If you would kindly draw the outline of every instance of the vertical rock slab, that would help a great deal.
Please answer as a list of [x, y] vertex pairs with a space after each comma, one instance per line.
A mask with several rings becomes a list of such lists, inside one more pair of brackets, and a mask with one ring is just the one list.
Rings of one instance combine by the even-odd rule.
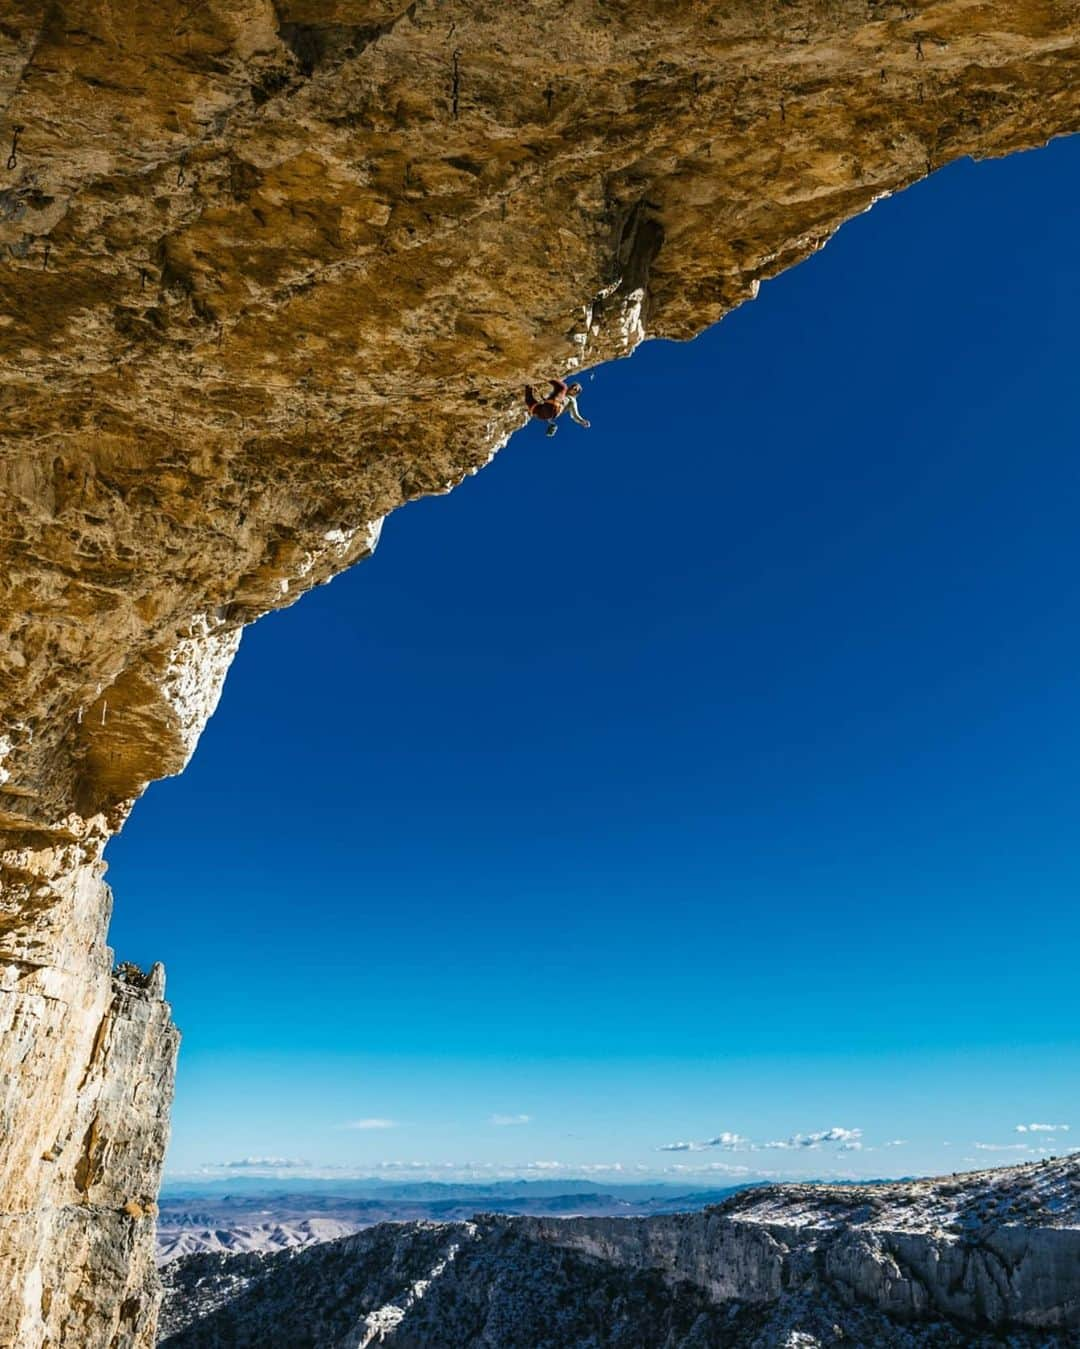
[[0, 1038], [4, 1047], [0, 1091], [0, 1344], [18, 1346], [59, 1345], [152, 1345], [158, 1294], [153, 1258], [155, 1201], [166, 1144], [178, 1037], [164, 999], [164, 970], [158, 965], [146, 976], [127, 966], [115, 973], [105, 934], [112, 901], [95, 844], [4, 854], [3, 920], [0, 924]]

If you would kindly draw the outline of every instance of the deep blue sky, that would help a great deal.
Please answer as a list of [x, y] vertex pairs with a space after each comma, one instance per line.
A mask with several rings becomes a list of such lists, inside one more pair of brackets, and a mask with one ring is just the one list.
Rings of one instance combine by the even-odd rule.
[[[1080, 724], [1080, 418], [1075, 397], [1080, 299], [1080, 138], [1000, 163], [956, 165], [847, 225], [829, 246], [692, 344], [652, 343], [586, 381], [582, 405], [593, 429], [530, 427], [453, 495], [416, 503], [388, 519], [376, 558], [247, 632], [220, 707], [184, 777], [152, 787], [109, 854], [118, 901], [112, 939], [121, 958], [164, 961], [183, 1039], [172, 1169], [273, 1155], [370, 1171], [380, 1159], [522, 1168], [531, 1163], [719, 1166], [886, 1174], [1026, 1156], [974, 1146], [1063, 1146], [1065, 1135], [1015, 1133], [1021, 1122], [1080, 1123], [1076, 987]], [[863, 1150], [658, 1152], [659, 1145], [735, 1131], [760, 1143], [835, 1126], [862, 1130]]]

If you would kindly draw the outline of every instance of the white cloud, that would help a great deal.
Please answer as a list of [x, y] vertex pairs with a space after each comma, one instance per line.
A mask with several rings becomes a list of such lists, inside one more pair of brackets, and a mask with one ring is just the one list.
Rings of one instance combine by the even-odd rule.
[[[852, 1152], [864, 1150], [861, 1128], [833, 1127], [807, 1134], [796, 1133], [787, 1139], [756, 1143], [738, 1133], [726, 1131], [712, 1138], [698, 1141], [681, 1140], [659, 1146], [658, 1151], [684, 1153], [718, 1149], [729, 1151], [790, 1150], [818, 1149], [827, 1144], [836, 1144], [839, 1152]], [[897, 1145], [907, 1140], [897, 1140]]]
[[903, 1139], [895, 1139], [886, 1142], [883, 1146], [888, 1147], [898, 1147], [907, 1145], [909, 1140]]
[[1067, 1156], [1080, 1150], [1075, 1148], [1069, 1148], [1058, 1142], [1042, 1143], [1023, 1143], [1002, 1144], [977, 1142], [972, 1145], [977, 1149], [985, 1152], [1000, 1153], [1014, 1152], [1036, 1157], [1054, 1155]]
[[222, 1163], [208, 1164], [228, 1170], [261, 1169], [291, 1169], [307, 1167], [311, 1164], [303, 1160], [278, 1157], [265, 1157], [254, 1156]]
[[715, 1148], [731, 1151], [744, 1150], [752, 1146], [749, 1140], [735, 1132], [724, 1131], [712, 1138], [699, 1141], [680, 1141], [661, 1146], [656, 1150], [668, 1152], [697, 1152]]
[[624, 1180], [659, 1177], [661, 1169], [630, 1161], [563, 1162], [559, 1161], [513, 1161], [509, 1162], [388, 1159], [362, 1163], [309, 1162], [277, 1157], [250, 1157], [238, 1161], [206, 1163], [192, 1171], [169, 1170], [168, 1180], [224, 1178], [240, 1171], [266, 1179], [281, 1178], [284, 1172], [290, 1177], [336, 1181], [384, 1178], [462, 1182], [485, 1182], [554, 1176], [571, 1181], [589, 1176], [604, 1176]]
[[489, 1123], [494, 1126], [503, 1127], [519, 1126], [528, 1124], [532, 1118], [529, 1114], [502, 1114], [496, 1113], [489, 1117]]
[[[421, 1170], [428, 1170], [451, 1169], [454, 1164], [450, 1162], [434, 1162], [415, 1160], [410, 1161], [402, 1160], [383, 1160], [373, 1164], [371, 1169], [379, 1172], [388, 1171], [398, 1171], [407, 1172]], [[491, 1164], [468, 1164], [474, 1170]]]
[[[698, 1141], [680, 1140], [660, 1146], [657, 1151], [683, 1153], [718, 1149], [729, 1151], [791, 1150], [818, 1149], [827, 1144], [835, 1144], [839, 1152], [855, 1152], [864, 1150], [861, 1129], [834, 1126], [830, 1128], [806, 1134], [797, 1133], [787, 1139], [756, 1143], [738, 1133], [726, 1131], [712, 1138]], [[907, 1140], [897, 1140], [895, 1146]]]
[[839, 1143], [842, 1150], [859, 1150], [861, 1146], [862, 1129], [849, 1129], [834, 1125], [834, 1127], [808, 1134], [796, 1134], [785, 1140], [776, 1140], [760, 1145], [765, 1149], [776, 1150], [817, 1149], [826, 1143]]
[[349, 1121], [344, 1127], [351, 1130], [380, 1130], [398, 1127], [397, 1121], [388, 1118], [372, 1117]]
[[[715, 1162], [694, 1166], [689, 1166], [681, 1164], [674, 1164], [666, 1169], [667, 1173], [694, 1175], [712, 1174], [737, 1175], [746, 1175], [751, 1174], [751, 1168], [745, 1165]], [[754, 1174], [767, 1174], [755, 1171]]]
[[503, 1163], [486, 1161], [408, 1161], [386, 1160], [374, 1163], [367, 1168], [367, 1174], [376, 1173], [381, 1175], [397, 1173], [418, 1177], [426, 1173], [435, 1178], [451, 1180], [492, 1180], [515, 1179], [538, 1174], [563, 1176], [570, 1181], [587, 1175], [610, 1174], [618, 1175], [649, 1171], [643, 1166], [616, 1161], [606, 1162], [572, 1163], [555, 1160], [540, 1159], [526, 1162]]
[[1068, 1132], [1071, 1127], [1067, 1124], [1058, 1124], [1033, 1123], [1029, 1124], [1018, 1124], [1015, 1128], [1015, 1132], [1019, 1133], [1058, 1132]]
[[661, 1175], [683, 1181], [692, 1180], [707, 1181], [711, 1179], [725, 1178], [736, 1180], [746, 1177], [757, 1179], [783, 1179], [786, 1174], [776, 1170], [722, 1162], [713, 1162], [698, 1164], [675, 1163], [663, 1168]]
[[705, 1146], [711, 1148], [720, 1148], [728, 1150], [737, 1150], [746, 1146], [749, 1140], [734, 1132], [725, 1131], [715, 1137], [705, 1141]]

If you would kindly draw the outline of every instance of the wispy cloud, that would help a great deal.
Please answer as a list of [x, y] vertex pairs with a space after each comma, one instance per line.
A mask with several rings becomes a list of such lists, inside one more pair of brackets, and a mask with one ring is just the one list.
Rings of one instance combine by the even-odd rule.
[[630, 1161], [567, 1162], [551, 1160], [514, 1161], [510, 1162], [403, 1159], [389, 1159], [363, 1163], [308, 1162], [279, 1157], [253, 1157], [235, 1161], [206, 1163], [192, 1171], [170, 1170], [168, 1180], [221, 1179], [235, 1175], [238, 1171], [265, 1179], [280, 1179], [285, 1172], [290, 1177], [338, 1181], [380, 1179], [437, 1180], [450, 1182], [493, 1181], [556, 1177], [571, 1181], [593, 1176], [624, 1180], [654, 1178], [662, 1174], [657, 1168]]
[[896, 1147], [908, 1145], [909, 1140], [903, 1139], [896, 1139], [885, 1142], [882, 1146], [886, 1147]]
[[657, 1150], [665, 1152], [696, 1152], [711, 1149], [720, 1149], [732, 1151], [744, 1150], [752, 1146], [748, 1139], [734, 1132], [725, 1131], [714, 1137], [699, 1141], [680, 1141], [660, 1146]]
[[1035, 1157], [1042, 1157], [1054, 1155], [1065, 1156], [1080, 1152], [1080, 1148], [1068, 1148], [1063, 1142], [1013, 1143], [1008, 1144], [975, 1142], [973, 1145], [975, 1149], [985, 1152], [998, 1153], [1017, 1153]]
[[272, 1169], [276, 1170], [306, 1168], [312, 1164], [304, 1160], [270, 1156], [266, 1157], [254, 1156], [222, 1163], [208, 1164], [225, 1170]]
[[674, 1164], [664, 1169], [666, 1174], [692, 1176], [721, 1174], [725, 1176], [768, 1175], [774, 1173], [762, 1172], [744, 1165], [716, 1162], [692, 1166]]
[[[810, 1160], [805, 1153], [791, 1153], [786, 1156], [796, 1166], [783, 1170], [695, 1156], [660, 1165], [634, 1160], [565, 1161], [548, 1158], [505, 1161], [414, 1159], [405, 1158], [360, 1162], [309, 1162], [277, 1156], [253, 1156], [232, 1161], [208, 1163], [192, 1171], [170, 1170], [169, 1180], [235, 1180], [239, 1176], [264, 1179], [374, 1180], [467, 1182], [542, 1179], [577, 1180], [590, 1178], [612, 1182], [659, 1181], [724, 1185], [750, 1179], [795, 1180], [801, 1178], [800, 1164]], [[830, 1169], [824, 1153], [818, 1153], [813, 1173], [820, 1178], [854, 1178], [852, 1172]]]
[[862, 1129], [834, 1126], [830, 1128], [807, 1134], [796, 1133], [786, 1140], [775, 1140], [761, 1145], [765, 1150], [780, 1150], [819, 1149], [822, 1145], [835, 1143], [840, 1145], [840, 1150], [861, 1150]]
[[454, 1162], [387, 1160], [371, 1164], [367, 1174], [408, 1176], [414, 1178], [427, 1177], [456, 1181], [479, 1180], [487, 1181], [536, 1177], [558, 1177], [570, 1180], [597, 1175], [633, 1177], [653, 1173], [643, 1165], [618, 1161], [605, 1161], [582, 1163], [548, 1159], [538, 1159], [508, 1163], [477, 1161]]
[[[806, 1134], [796, 1133], [786, 1139], [757, 1143], [735, 1132], [725, 1131], [715, 1137], [698, 1141], [682, 1140], [662, 1145], [657, 1150], [663, 1152], [681, 1153], [698, 1152], [713, 1149], [732, 1151], [793, 1150], [819, 1149], [825, 1145], [835, 1145], [839, 1152], [863, 1150], [862, 1129], [834, 1126], [830, 1128]], [[897, 1140], [895, 1146], [907, 1140]]]
[[494, 1126], [503, 1127], [521, 1126], [530, 1123], [532, 1118], [529, 1114], [503, 1114], [497, 1113], [490, 1116], [489, 1123]]
[[392, 1129], [398, 1127], [398, 1122], [392, 1119], [379, 1117], [369, 1117], [349, 1121], [343, 1127], [347, 1129], [364, 1131]]
[[1068, 1132], [1071, 1127], [1067, 1124], [1030, 1123], [1032, 1124], [1017, 1124], [1014, 1131], [1018, 1133], [1043, 1133]]

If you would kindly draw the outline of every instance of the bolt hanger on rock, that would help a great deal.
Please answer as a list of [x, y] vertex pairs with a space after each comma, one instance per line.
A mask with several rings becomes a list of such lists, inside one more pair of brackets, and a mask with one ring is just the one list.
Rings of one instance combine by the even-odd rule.
[[11, 150], [6, 162], [6, 167], [8, 171], [12, 171], [16, 168], [18, 161], [18, 146], [19, 138], [25, 128], [21, 125], [18, 125], [13, 128]]

